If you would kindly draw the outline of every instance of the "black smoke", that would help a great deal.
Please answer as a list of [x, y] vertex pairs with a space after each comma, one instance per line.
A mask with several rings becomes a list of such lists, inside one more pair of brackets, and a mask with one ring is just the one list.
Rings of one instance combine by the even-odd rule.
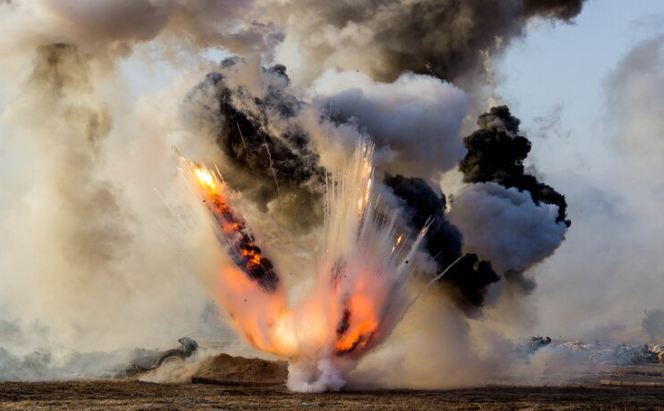
[[405, 205], [405, 217], [410, 226], [417, 230], [423, 227], [431, 218], [429, 229], [425, 238], [424, 246], [436, 264], [438, 272], [442, 272], [457, 259], [461, 258], [440, 281], [449, 285], [456, 302], [459, 307], [469, 312], [483, 305], [489, 285], [501, 279], [492, 268], [488, 261], [480, 261], [476, 254], [462, 254], [463, 238], [461, 232], [445, 216], [446, 199], [444, 194], [438, 195], [423, 179], [386, 175], [384, 179], [384, 184], [391, 188], [393, 192]]
[[524, 0], [525, 13], [527, 17], [538, 16], [563, 20], [564, 21], [568, 21], [574, 18], [581, 12], [583, 5], [586, 0]]
[[302, 103], [285, 90], [289, 82], [285, 66], [279, 65], [262, 69], [262, 77], [267, 83], [264, 95], [255, 97], [245, 85], [229, 85], [228, 76], [237, 75], [237, 70], [249, 69], [242, 60], [234, 58], [222, 61], [219, 71], [209, 73], [203, 82], [193, 89], [186, 98], [185, 108], [189, 122], [212, 133], [218, 145], [232, 166], [233, 173], [224, 176], [229, 183], [246, 193], [265, 211], [269, 202], [278, 199], [280, 203], [279, 210], [292, 228], [303, 229], [317, 221], [321, 216], [311, 210], [319, 209], [315, 205], [322, 199], [326, 171], [319, 165], [319, 155], [309, 147], [310, 137], [292, 120], [301, 109]]
[[479, 116], [477, 123], [479, 129], [463, 139], [468, 153], [458, 166], [464, 176], [463, 181], [467, 183], [480, 183], [493, 182], [508, 188], [516, 188], [520, 190], [529, 192], [536, 205], [542, 203], [555, 205], [559, 208], [556, 222], [563, 222], [569, 227], [571, 222], [567, 217], [567, 204], [564, 196], [556, 191], [549, 185], [539, 182], [535, 176], [526, 173], [523, 162], [527, 157], [531, 149], [531, 143], [526, 137], [519, 135], [520, 120], [513, 116], [507, 106], [492, 107], [489, 112]]

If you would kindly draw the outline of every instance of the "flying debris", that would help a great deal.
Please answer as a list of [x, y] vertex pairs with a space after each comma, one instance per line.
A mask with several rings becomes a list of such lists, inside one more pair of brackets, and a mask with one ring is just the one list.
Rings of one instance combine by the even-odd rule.
[[279, 278], [273, 268], [272, 262], [262, 255], [261, 249], [256, 245], [254, 237], [250, 232], [242, 215], [236, 210], [232, 209], [227, 199], [224, 198], [224, 193], [229, 190], [219, 175], [201, 164], [188, 162], [176, 151], [181, 165], [187, 173], [192, 176], [197, 188], [208, 208], [215, 218], [220, 228], [219, 233], [227, 246], [227, 250], [235, 263], [252, 281], [256, 281], [266, 292], [275, 292], [279, 284]]
[[260, 207], [262, 211], [267, 211], [268, 203], [275, 200], [288, 203], [289, 207], [280, 210], [287, 225], [296, 229], [305, 229], [312, 225], [318, 225], [320, 216], [316, 211], [321, 202], [326, 173], [319, 165], [319, 157], [309, 144], [310, 137], [293, 119], [300, 111], [303, 104], [286, 90], [290, 82], [284, 66], [258, 67], [259, 73], [246, 84], [246, 72], [253, 72], [254, 67], [239, 58], [227, 58], [186, 96], [184, 108], [186, 121], [200, 134], [210, 134], [224, 154], [232, 173], [225, 174], [226, 182], [233, 188], [240, 190]]
[[[215, 218], [220, 233], [219, 239], [236, 266], [252, 281], [260, 284], [262, 291], [257, 295], [251, 287], [237, 286], [231, 280], [220, 301], [232, 318], [240, 335], [257, 348], [291, 360], [291, 366], [302, 370], [319, 369], [315, 374], [306, 373], [305, 381], [289, 381], [292, 387], [299, 390], [339, 389], [344, 380], [330, 376], [338, 374], [339, 361], [360, 357], [389, 335], [413, 302], [406, 284], [407, 277], [417, 266], [415, 255], [429, 230], [429, 223], [425, 222], [417, 235], [405, 244], [404, 235], [398, 231], [399, 212], [383, 209], [374, 194], [373, 144], [362, 142], [346, 165], [334, 175], [325, 198], [326, 206], [324, 253], [321, 257], [313, 293], [300, 307], [292, 308], [287, 306], [283, 293], [279, 292], [279, 279], [270, 261], [262, 255], [242, 216], [229, 200], [229, 189], [219, 174], [200, 164], [188, 161], [178, 154], [182, 168]], [[233, 277], [232, 269], [219, 275]], [[253, 301], [251, 305], [238, 305], [247, 300]], [[303, 373], [292, 372], [293, 380]]]

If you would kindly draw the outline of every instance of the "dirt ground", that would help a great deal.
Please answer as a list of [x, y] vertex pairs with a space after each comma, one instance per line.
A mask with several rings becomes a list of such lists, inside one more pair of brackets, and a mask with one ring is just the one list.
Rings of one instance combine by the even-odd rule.
[[283, 387], [273, 388], [232, 387], [199, 384], [175, 385], [162, 385], [133, 381], [103, 381], [27, 383], [0, 383], [0, 409], [17, 410], [44, 410], [65, 409], [88, 410], [210, 410], [214, 409], [229, 410], [251, 409], [264, 410], [332, 409], [337, 410], [508, 410], [516, 409], [539, 410], [664, 410], [664, 389], [652, 387], [605, 387], [601, 386], [551, 387], [513, 387], [499, 386], [441, 391], [384, 391], [313, 394], [299, 394], [287, 392]]

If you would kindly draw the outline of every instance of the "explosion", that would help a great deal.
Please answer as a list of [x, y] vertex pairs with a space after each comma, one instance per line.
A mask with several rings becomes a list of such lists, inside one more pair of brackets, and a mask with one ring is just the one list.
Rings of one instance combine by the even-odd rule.
[[[300, 307], [287, 308], [284, 291], [279, 288], [279, 278], [270, 260], [264, 256], [245, 220], [232, 201], [233, 193], [218, 171], [213, 171], [203, 165], [188, 161], [178, 154], [182, 168], [216, 222], [219, 245], [225, 249], [235, 269], [223, 271], [219, 274], [234, 296], [217, 295], [219, 302], [229, 314], [238, 332], [256, 348], [291, 360], [292, 367], [309, 370], [304, 381], [298, 380], [299, 372], [291, 372], [289, 386], [295, 390], [306, 391], [325, 389], [338, 390], [344, 382], [340, 377], [332, 378], [345, 361], [355, 360], [385, 338], [403, 316], [411, 302], [404, 282], [417, 265], [415, 256], [429, 226], [424, 226], [417, 237], [405, 245], [404, 234], [397, 231], [398, 212], [385, 209], [376, 201], [372, 183], [374, 178], [372, 160], [374, 148], [370, 142], [361, 142], [352, 158], [331, 177], [326, 197], [325, 236], [324, 254], [320, 257], [314, 292]], [[254, 312], [258, 317], [249, 318], [241, 314], [243, 310], [236, 302], [254, 300], [267, 309]]]
[[[519, 0], [500, 2], [473, 0], [400, 0], [330, 3], [317, 0], [288, 1], [138, 0], [134, 1], [0, 0], [2, 72], [0, 130], [6, 138], [11, 187], [3, 197], [7, 245], [1, 251], [3, 315], [48, 323], [59, 346], [81, 345], [90, 350], [157, 344], [214, 322], [200, 320], [216, 302], [241, 338], [255, 348], [290, 361], [289, 388], [302, 391], [338, 390], [354, 368], [392, 334], [404, 351], [440, 361], [430, 368], [447, 368], [446, 357], [475, 359], [468, 328], [488, 310], [486, 328], [498, 333], [528, 314], [516, 301], [535, 287], [532, 268], [557, 252], [570, 226], [565, 197], [532, 173], [527, 160], [531, 145], [507, 107], [487, 108], [490, 56], [500, 57], [509, 43], [522, 37], [533, 18], [568, 22], [578, 14], [586, 0]], [[392, 332], [418, 297], [417, 283], [435, 285], [435, 299], [422, 320], [441, 328], [441, 317], [454, 318], [451, 327], [419, 345]], [[171, 146], [214, 167], [177, 156], [184, 179], [173, 171]], [[198, 209], [189, 209], [191, 197], [182, 181], [197, 195]], [[399, 375], [388, 382], [400, 388], [411, 383]], [[477, 131], [471, 133], [469, 119], [479, 116]], [[402, 361], [399, 352], [386, 363]]]

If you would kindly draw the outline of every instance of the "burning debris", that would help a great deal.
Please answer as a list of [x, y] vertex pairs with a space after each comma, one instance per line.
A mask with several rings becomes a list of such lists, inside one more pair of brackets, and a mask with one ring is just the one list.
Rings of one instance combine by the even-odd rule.
[[[564, 197], [525, 173], [522, 165], [531, 143], [517, 134], [519, 121], [511, 115], [506, 107], [499, 107], [480, 117], [478, 124], [483, 128], [465, 140], [470, 152], [460, 164], [471, 187], [452, 204], [452, 220], [447, 217], [445, 196], [437, 194], [424, 180], [386, 174], [380, 189], [389, 189], [399, 204], [396, 208], [374, 199], [374, 145], [368, 143], [359, 145], [350, 161], [329, 176], [324, 204], [325, 253], [320, 259], [316, 285], [310, 299], [294, 309], [287, 306], [284, 292], [278, 287], [279, 278], [270, 260], [263, 255], [241, 214], [231, 200], [234, 194], [218, 172], [180, 158], [183, 167], [215, 219], [220, 243], [227, 252], [234, 266], [268, 295], [254, 294], [253, 288], [240, 283], [232, 271], [220, 274], [223, 293], [218, 299], [229, 314], [240, 335], [256, 348], [290, 359], [293, 368], [291, 386], [299, 390], [338, 389], [343, 383], [338, 370], [347, 359], [357, 359], [389, 335], [410, 305], [406, 284], [407, 274], [417, 268], [420, 245], [433, 259], [441, 278], [457, 305], [469, 314], [476, 314], [485, 301], [489, 286], [502, 278], [493, 268], [493, 261], [508, 280], [518, 278], [529, 266], [551, 254], [559, 244], [529, 242], [542, 249], [525, 256], [525, 262], [502, 261], [512, 256], [504, 252], [463, 252], [478, 247], [473, 232], [454, 210], [469, 199], [477, 188], [493, 197], [510, 199], [506, 207], [522, 206], [538, 214], [538, 224], [559, 230], [561, 239], [569, 224], [565, 217]], [[234, 118], [238, 127], [220, 126], [222, 140], [238, 149], [232, 156], [249, 169], [262, 163], [250, 159], [249, 153], [258, 155], [257, 147], [248, 149], [247, 138], [255, 142], [258, 135], [264, 144], [278, 137], [265, 134], [269, 124], [282, 124], [300, 109], [301, 103], [283, 94], [283, 89], [265, 88], [265, 96], [243, 105], [243, 111], [233, 111], [233, 104], [247, 96], [240, 88], [232, 93], [223, 85], [212, 95], [221, 96], [221, 107], [225, 109], [224, 121]], [[279, 188], [275, 164], [300, 164], [280, 161], [289, 155], [273, 157], [267, 146], [261, 167], [267, 182], [269, 173]], [[261, 70], [267, 80], [288, 81], [281, 70]], [[252, 125], [252, 118], [268, 122], [261, 128], [243, 128]], [[404, 241], [403, 227], [410, 227], [411, 238]], [[223, 69], [236, 68], [236, 61], [221, 64]], [[491, 217], [498, 225], [491, 230], [498, 231], [501, 224], [514, 225]], [[463, 206], [462, 210], [472, 210], [482, 200]], [[552, 215], [545, 207], [551, 203], [558, 215]], [[305, 173], [308, 177], [295, 183], [299, 186], [315, 174]], [[212, 84], [223, 84], [223, 77], [218, 77]], [[465, 245], [463, 232], [469, 232], [469, 240]], [[493, 205], [485, 210], [493, 213], [497, 208]], [[304, 158], [301, 151], [292, 160]], [[473, 222], [482, 220], [473, 215]]]
[[224, 198], [224, 191], [228, 192], [228, 188], [223, 182], [220, 176], [204, 166], [194, 163], [189, 163], [178, 154], [182, 167], [196, 179], [199, 192], [219, 225], [219, 235], [223, 238], [222, 242], [226, 247], [236, 266], [246, 274], [250, 280], [257, 282], [265, 292], [276, 292], [279, 282], [279, 278], [273, 268], [272, 262], [263, 256], [261, 250], [255, 243], [254, 236], [249, 232], [244, 219], [238, 211], [231, 208], [228, 200]]

